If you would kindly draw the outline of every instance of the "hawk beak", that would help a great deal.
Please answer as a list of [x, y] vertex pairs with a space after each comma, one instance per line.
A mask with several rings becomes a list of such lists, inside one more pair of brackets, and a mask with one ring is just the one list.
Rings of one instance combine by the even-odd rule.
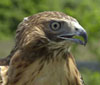
[[[80, 30], [79, 31], [74, 33], [70, 33], [62, 34], [58, 36], [57, 37], [63, 40], [71, 41], [72, 42], [83, 45], [85, 46], [87, 43], [88, 38], [87, 34], [85, 30], [82, 29]], [[72, 38], [75, 36], [79, 36], [83, 38], [83, 40], [81, 40], [77, 38]]]
[[88, 40], [88, 37], [86, 32], [84, 31], [83, 31], [78, 35], [82, 37], [83, 37], [84, 40], [83, 45], [86, 45]]

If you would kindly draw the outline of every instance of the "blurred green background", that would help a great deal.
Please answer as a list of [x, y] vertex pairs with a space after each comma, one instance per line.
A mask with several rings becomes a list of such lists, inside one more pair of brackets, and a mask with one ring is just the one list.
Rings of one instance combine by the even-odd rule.
[[[17, 29], [17, 25], [23, 20], [23, 18], [34, 14], [39, 12], [46, 11], [60, 11], [65, 13], [77, 19], [80, 23], [86, 30], [88, 34], [88, 43], [86, 47], [78, 45], [76, 45], [72, 48], [73, 54], [73, 55], [77, 57], [75, 57], [77, 61], [81, 62], [86, 63], [86, 62], [99, 63], [100, 61], [100, 0], [1, 0], [0, 3], [0, 57], [4, 57], [7, 56], [13, 47], [14, 43], [15, 30]], [[85, 67], [83, 68], [80, 66], [82, 69], [80, 69], [80, 71], [85, 81], [86, 85], [100, 85], [100, 69], [99, 69], [100, 67], [96, 65], [94, 65], [94, 70], [93, 70], [90, 68], [85, 68]], [[90, 64], [90, 67], [91, 67], [91, 63], [90, 63], [88, 65]], [[99, 70], [97, 70], [98, 68]]]

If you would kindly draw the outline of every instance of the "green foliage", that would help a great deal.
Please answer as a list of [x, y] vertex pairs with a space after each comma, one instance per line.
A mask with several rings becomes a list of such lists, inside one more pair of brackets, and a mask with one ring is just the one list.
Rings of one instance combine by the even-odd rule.
[[84, 83], [85, 81], [85, 85], [100, 85], [100, 73], [98, 72], [94, 72], [89, 70], [85, 70], [81, 72], [83, 77]]

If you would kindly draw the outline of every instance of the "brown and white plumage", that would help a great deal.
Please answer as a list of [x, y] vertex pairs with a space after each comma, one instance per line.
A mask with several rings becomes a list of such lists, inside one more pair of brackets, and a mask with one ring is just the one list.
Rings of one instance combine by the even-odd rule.
[[[87, 43], [87, 36], [85, 31], [79, 24], [76, 19], [73, 18], [60, 12], [43, 12], [26, 18], [20, 23], [16, 32], [16, 41], [15, 46], [11, 53], [8, 57], [9, 57], [8, 60], [6, 58], [6, 62], [3, 63], [8, 64], [9, 67], [8, 70], [6, 77], [8, 79], [5, 79], [6, 83], [2, 85], [83, 85], [82, 83], [81, 76], [76, 66], [74, 58], [71, 54], [70, 51], [70, 45], [71, 47], [72, 43], [76, 43], [84, 45]], [[78, 39], [74, 39], [73, 36], [81, 36], [84, 38], [85, 42], [82, 41]]]

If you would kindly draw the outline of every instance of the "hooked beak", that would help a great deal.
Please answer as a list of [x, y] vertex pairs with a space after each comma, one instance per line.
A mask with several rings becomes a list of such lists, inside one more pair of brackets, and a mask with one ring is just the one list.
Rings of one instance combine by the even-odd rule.
[[[87, 44], [87, 40], [88, 38], [87, 34], [85, 30], [81, 30], [81, 31], [74, 33], [70, 33], [72, 34], [68, 33], [59, 35], [58, 38], [65, 40], [67, 40], [75, 43], [80, 44], [85, 46]], [[85, 40], [76, 39], [78, 38], [72, 38], [75, 36], [79, 36], [83, 38]]]
[[81, 40], [82, 44], [82, 45], [86, 45], [87, 43], [88, 38], [87, 33], [83, 31], [83, 32], [80, 33], [79, 36], [83, 37], [84, 41], [83, 43]]

